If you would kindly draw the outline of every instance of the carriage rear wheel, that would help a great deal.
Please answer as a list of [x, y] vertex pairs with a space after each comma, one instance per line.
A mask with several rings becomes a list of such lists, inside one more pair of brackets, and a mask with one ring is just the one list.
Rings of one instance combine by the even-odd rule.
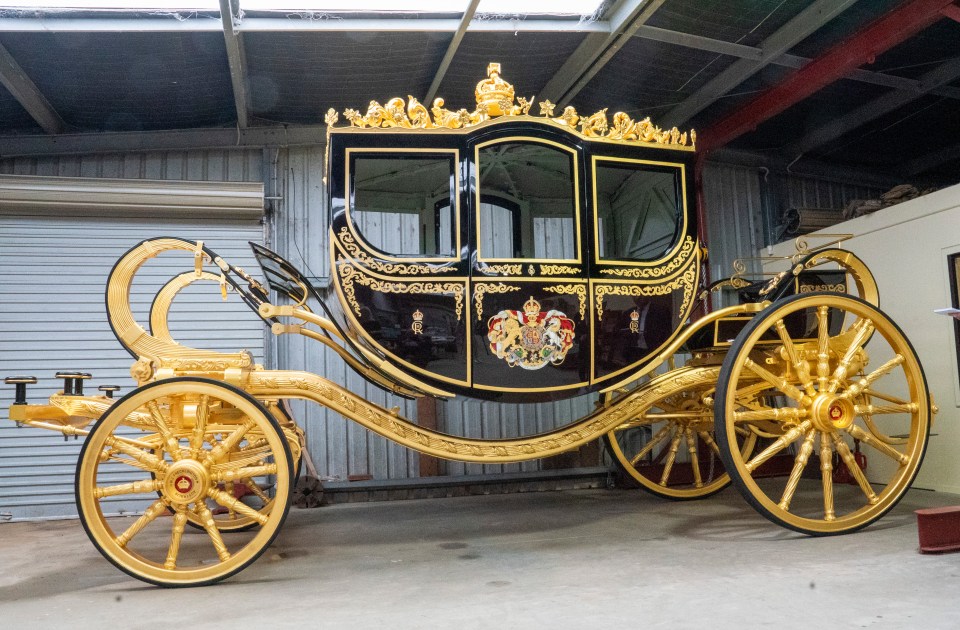
[[[635, 411], [631, 418], [603, 436], [607, 449], [622, 472], [646, 490], [658, 496], [676, 500], [698, 499], [712, 495], [726, 487], [730, 482], [720, 457], [720, 450], [714, 438], [713, 398], [719, 367], [682, 368], [664, 374], [641, 386], [657, 390], [657, 394]], [[747, 454], [753, 446], [755, 435], [744, 429], [738, 441], [740, 447]]]
[[[917, 473], [928, 441], [931, 405], [922, 368], [911, 345], [897, 325], [873, 305], [861, 299], [833, 293], [815, 293], [790, 297], [757, 314], [736, 338], [721, 368], [716, 399], [716, 435], [726, 467], [742, 495], [766, 518], [785, 527], [811, 535], [831, 535], [859, 530], [883, 516], [903, 497]], [[730, 446], [743, 427], [767, 437], [748, 457]]]
[[[94, 546], [114, 565], [138, 579], [164, 586], [190, 586], [214, 583], [238, 572], [257, 559], [276, 537], [289, 509], [294, 464], [286, 434], [260, 403], [236, 388], [217, 381], [197, 378], [172, 378], [138, 388], [113, 405], [96, 424], [84, 444], [77, 469], [76, 496], [81, 520]], [[225, 490], [225, 484], [238, 483], [244, 479], [257, 484], [271, 508], [264, 510], [246, 504]], [[258, 529], [224, 538], [222, 534], [232, 523], [214, 516], [213, 507], [223, 507], [233, 514], [256, 522]], [[191, 530], [185, 526], [192, 521], [202, 524], [202, 530]], [[139, 512], [138, 518], [117, 516]]]

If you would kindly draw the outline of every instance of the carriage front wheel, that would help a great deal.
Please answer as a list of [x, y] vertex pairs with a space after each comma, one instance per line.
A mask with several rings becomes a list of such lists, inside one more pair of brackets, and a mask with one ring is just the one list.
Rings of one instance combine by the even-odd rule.
[[[876, 307], [859, 298], [833, 293], [814, 293], [794, 296], [776, 303], [755, 316], [736, 338], [720, 370], [715, 407], [716, 435], [727, 472], [744, 497], [766, 518], [790, 529], [812, 535], [841, 534], [863, 528], [887, 513], [902, 498], [917, 474], [927, 444], [932, 409], [923, 371], [914, 350], [898, 326]], [[733, 446], [745, 428], [761, 437], [752, 453], [746, 456]]]
[[[76, 479], [76, 498], [82, 524], [95, 547], [114, 565], [138, 579], [164, 586], [189, 586], [213, 583], [235, 574], [257, 559], [276, 537], [289, 509], [293, 471], [293, 460], [286, 436], [277, 422], [260, 403], [237, 388], [217, 381], [198, 378], [173, 378], [151, 383], [135, 390], [114, 404], [94, 426], [81, 452]], [[227, 491], [231, 483], [254, 480], [272, 505], [268, 511], [248, 505]], [[225, 537], [213, 512], [219, 507], [260, 524], [255, 530]], [[202, 525], [196, 530], [185, 526], [191, 521]]]

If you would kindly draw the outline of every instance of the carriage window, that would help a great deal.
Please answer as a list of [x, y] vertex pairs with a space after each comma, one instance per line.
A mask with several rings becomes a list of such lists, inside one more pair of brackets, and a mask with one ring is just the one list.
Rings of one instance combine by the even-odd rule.
[[680, 169], [629, 162], [601, 161], [597, 160], [595, 172], [598, 253], [600, 258], [632, 261], [651, 260], [661, 257], [674, 245], [682, 219]]
[[456, 186], [453, 156], [396, 153], [386, 154], [356, 154], [351, 161], [351, 195], [350, 218], [366, 242], [389, 255], [455, 257], [457, 248], [455, 209], [450, 202]]
[[504, 142], [480, 147], [478, 154], [479, 211], [478, 243], [481, 259], [543, 259], [574, 260], [578, 257], [575, 168], [572, 153], [550, 146], [526, 142]]

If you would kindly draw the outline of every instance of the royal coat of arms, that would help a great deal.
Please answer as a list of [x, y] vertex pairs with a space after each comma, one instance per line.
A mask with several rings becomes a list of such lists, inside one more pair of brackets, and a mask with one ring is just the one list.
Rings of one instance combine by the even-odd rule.
[[541, 304], [531, 297], [523, 306], [523, 311], [511, 310], [502, 310], [488, 320], [488, 337], [491, 351], [511, 367], [519, 366], [529, 370], [539, 369], [548, 364], [559, 365], [564, 361], [567, 353], [572, 346], [575, 334], [573, 321], [562, 312], [558, 310], [541, 311]]

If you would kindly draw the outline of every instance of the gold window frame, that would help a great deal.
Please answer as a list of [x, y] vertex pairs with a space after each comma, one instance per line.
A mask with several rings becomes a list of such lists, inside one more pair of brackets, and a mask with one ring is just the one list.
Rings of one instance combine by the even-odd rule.
[[[580, 191], [578, 154], [576, 150], [563, 144], [544, 139], [526, 136], [510, 136], [488, 141], [477, 144], [474, 149], [474, 163], [477, 170], [477, 182], [474, 195], [475, 211], [475, 232], [477, 261], [487, 263], [563, 263], [582, 264]], [[493, 145], [505, 143], [515, 141], [552, 146], [568, 152], [572, 157], [574, 213], [574, 242], [576, 250], [576, 258], [571, 259], [537, 258], [484, 258], [480, 248], [479, 235], [481, 223], [480, 211], [481, 197], [481, 188], [479, 180], [479, 152], [482, 148]]]
[[[684, 243], [684, 236], [687, 232], [689, 219], [687, 201], [687, 186], [686, 167], [684, 163], [606, 156], [593, 156], [591, 162], [591, 175], [593, 183], [592, 195], [594, 234], [593, 238], [594, 264], [598, 265], [640, 267], [656, 267], [661, 265], [663, 261], [676, 256]], [[599, 243], [599, 211], [597, 191], [597, 166], [600, 161], [672, 167], [679, 170], [681, 186], [681, 220], [676, 241], [668, 252], [659, 258], [647, 261], [636, 261], [614, 258], [601, 258]]]
[[[460, 149], [432, 148], [394, 148], [386, 147], [380, 148], [364, 147], [362, 148], [346, 148], [344, 158], [345, 162], [344, 205], [348, 227], [358, 244], [376, 258], [398, 262], [423, 262], [433, 264], [440, 264], [460, 261], [460, 254], [462, 250], [460, 216], [461, 218], [460, 197], [461, 186], [460, 171]], [[448, 154], [453, 156], [454, 193], [451, 202], [454, 206], [455, 243], [453, 256], [400, 256], [385, 252], [367, 242], [352, 220], [351, 194], [352, 154], [377, 153], [383, 154], [400, 153], [418, 153], [439, 155]]]

